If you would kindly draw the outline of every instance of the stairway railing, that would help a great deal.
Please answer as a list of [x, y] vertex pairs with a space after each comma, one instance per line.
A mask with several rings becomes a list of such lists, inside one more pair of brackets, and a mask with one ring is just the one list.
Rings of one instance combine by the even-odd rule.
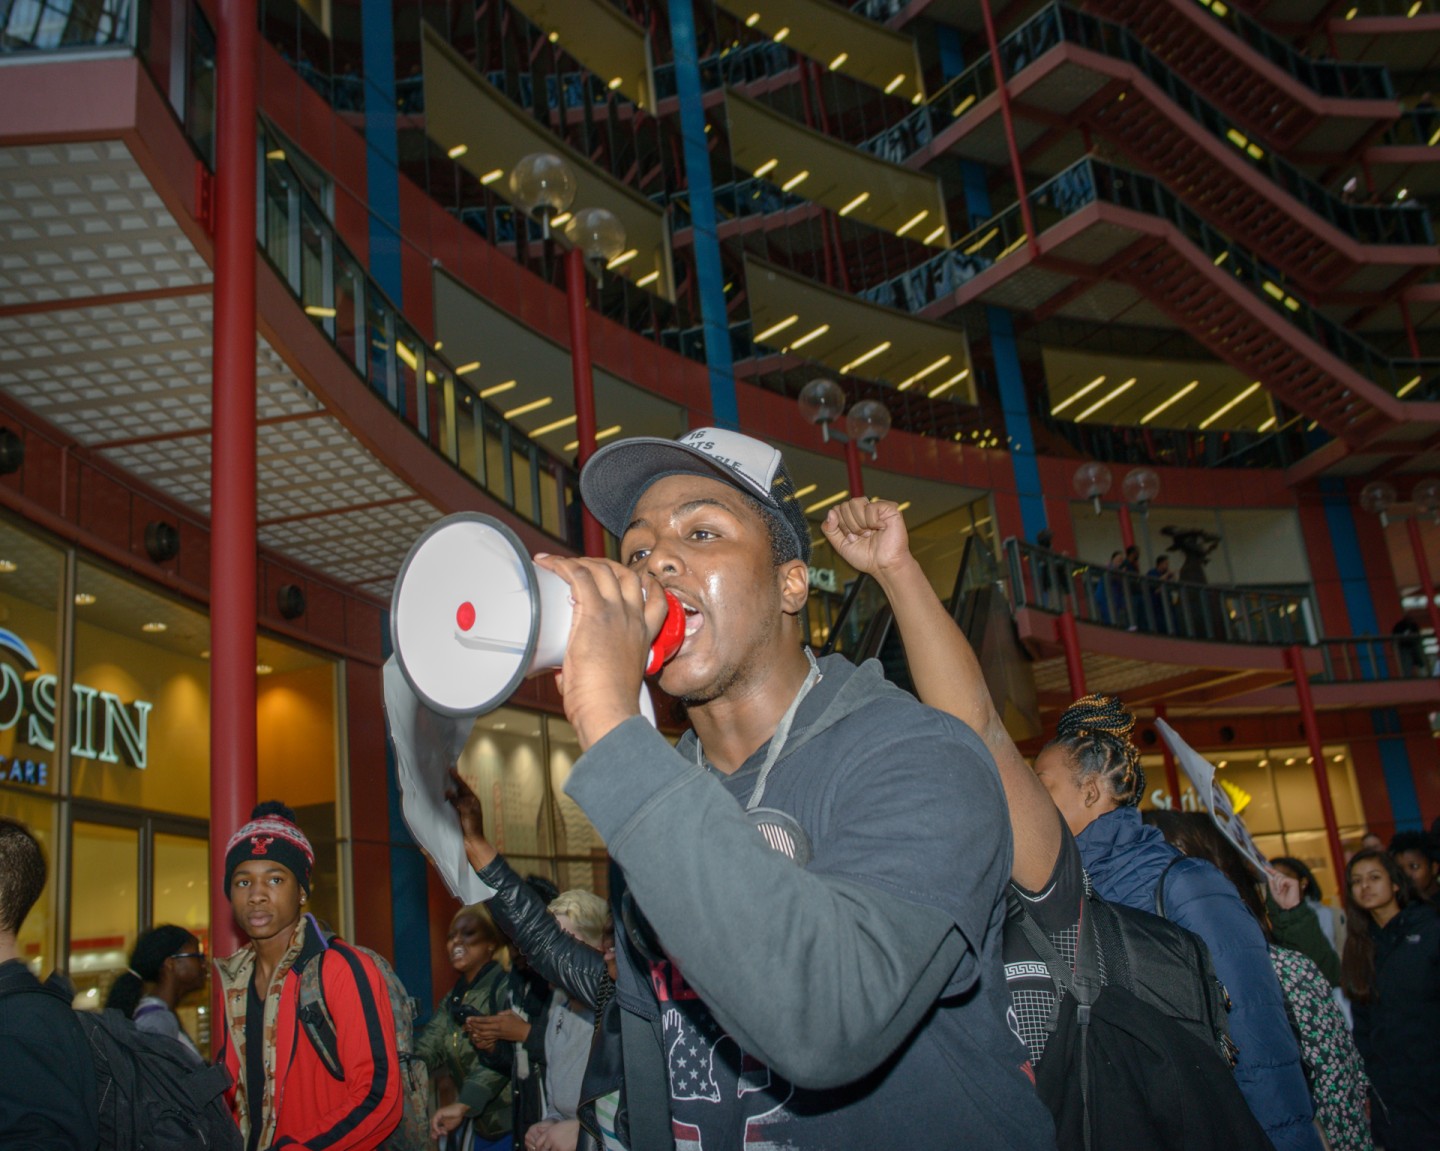
[[[1153, 82], [1185, 113], [1215, 137], [1235, 147], [1237, 155], [1268, 180], [1341, 231], [1364, 244], [1434, 245], [1434, 233], [1427, 212], [1401, 207], [1348, 204], [1286, 160], [1254, 143], [1127, 29], [1057, 2], [1046, 7], [998, 43], [1005, 74], [1011, 79], [1056, 46], [1066, 42], [1134, 65]], [[947, 126], [996, 89], [994, 71], [988, 52], [903, 120], [859, 146], [878, 156], [901, 164], [938, 136]]]
[[[1390, 358], [1283, 287], [1274, 273], [1247, 251], [1233, 244], [1158, 180], [1087, 156], [1032, 191], [1029, 198], [1037, 229], [1042, 231], [1091, 203], [1104, 202], [1168, 220], [1214, 264], [1227, 270], [1245, 286], [1249, 294], [1294, 328], [1394, 396], [1416, 400], [1440, 398], [1440, 360]], [[990, 219], [930, 261], [886, 283], [858, 294], [875, 303], [915, 312], [950, 294], [1025, 244], [1026, 239], [1018, 203]]]

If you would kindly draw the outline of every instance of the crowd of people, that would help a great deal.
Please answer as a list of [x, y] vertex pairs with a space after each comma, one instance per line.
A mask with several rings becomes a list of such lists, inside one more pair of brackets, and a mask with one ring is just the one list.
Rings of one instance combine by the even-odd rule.
[[[20, 822], [0, 819], [0, 1145], [8, 1151], [126, 1147], [444, 1151], [1006, 1148], [1426, 1151], [1440, 1147], [1440, 922], [1436, 841], [1414, 832], [1357, 853], [1346, 868], [1346, 916], [1329, 908], [1304, 861], [1283, 858], [1258, 875], [1205, 814], [1139, 811], [1145, 780], [1130, 713], [1114, 697], [1088, 696], [1069, 706], [1033, 766], [1020, 754], [987, 691], [978, 659], [914, 559], [897, 505], [853, 499], [830, 510], [821, 530], [842, 559], [874, 577], [894, 608], [919, 699], [889, 684], [875, 665], [816, 656], [801, 642], [812, 535], [779, 452], [739, 433], [704, 428], [675, 441], [636, 438], [602, 448], [581, 475], [585, 503], [620, 541], [620, 561], [536, 557], [569, 585], [575, 618], [559, 684], [583, 753], [566, 786], [610, 851], [608, 900], [519, 875], [490, 842], [479, 800], [453, 771], [451, 797], [469, 863], [494, 897], [456, 911], [445, 942], [455, 981], [422, 1025], [385, 959], [336, 935], [307, 911], [315, 852], [288, 807], [266, 802], [227, 841], [223, 882], [246, 945], [215, 963], [223, 1012], [207, 1066], [174, 1012], [205, 981], [205, 958], [193, 932], [167, 925], [144, 932], [110, 993], [104, 1037], [75, 1010], [62, 979], [40, 982], [17, 952], [17, 931], [45, 885], [46, 864], [37, 840]], [[659, 686], [686, 705], [691, 727], [674, 746], [637, 711], [647, 650], [665, 609], [664, 589], [685, 609], [685, 645], [659, 673]], [[185, 1098], [194, 1104], [191, 1141], [121, 1140], [117, 1125], [186, 1121]], [[164, 1058], [165, 1076], [122, 1075]], [[177, 1084], [168, 1110], [152, 1100]]]

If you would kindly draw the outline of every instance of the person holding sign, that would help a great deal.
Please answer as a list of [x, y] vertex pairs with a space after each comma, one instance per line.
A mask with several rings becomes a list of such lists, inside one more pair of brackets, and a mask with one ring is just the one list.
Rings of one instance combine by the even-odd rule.
[[[1025, 763], [991, 703], [980, 663], [948, 618], [909, 548], [902, 515], [894, 502], [853, 499], [830, 510], [822, 527], [826, 538], [851, 565], [874, 576], [894, 608], [904, 637], [924, 637], [906, 645], [915, 682], [925, 701], [961, 717], [981, 735], [1000, 767], [1016, 837], [1015, 880], [1021, 887], [1040, 894], [1051, 884], [1049, 868], [1061, 857], [1055, 813], [1058, 807], [1095, 889], [1105, 900], [1148, 912], [1157, 911], [1157, 895], [1164, 894], [1164, 916], [1204, 939], [1216, 971], [1231, 997], [1230, 1032], [1240, 1051], [1234, 1072], [1245, 1100], [1278, 1151], [1320, 1151], [1321, 1145], [1295, 1039], [1263, 934], [1230, 882], [1207, 862], [1183, 858], [1158, 831], [1142, 824], [1138, 806], [1145, 784], [1138, 750], [1128, 738], [1135, 721], [1116, 698], [1088, 695], [1065, 710], [1055, 736], [1035, 760], [1034, 769], [1053, 805], [1014, 768]], [[958, 636], [961, 643], [941, 642], [940, 636]]]

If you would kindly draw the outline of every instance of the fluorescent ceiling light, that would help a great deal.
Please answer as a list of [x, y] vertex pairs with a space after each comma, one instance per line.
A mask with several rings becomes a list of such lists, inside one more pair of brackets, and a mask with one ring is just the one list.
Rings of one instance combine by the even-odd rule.
[[947, 354], [928, 366], [922, 369], [897, 385], [897, 390], [903, 391], [947, 364], [953, 359], [953, 355]]
[[460, 366], [455, 369], [457, 375], [465, 375], [481, 367], [481, 361], [473, 361]]
[[793, 176], [781, 186], [781, 190], [787, 192], [791, 190], [808, 178], [810, 173], [807, 169], [802, 171]]
[[618, 90], [622, 85], [623, 81], [622, 77], [616, 76], [611, 79], [608, 83], [608, 88], [611, 90]]
[[504, 412], [504, 419], [510, 420], [545, 407], [553, 402], [553, 397], [546, 397], [539, 400], [529, 402], [518, 407]]
[[927, 393], [928, 398], [935, 398], [942, 394], [950, 388], [967, 377], [969, 373], [969, 368], [946, 380]]
[[1140, 421], [1141, 426], [1147, 424], [1154, 418], [1166, 410], [1198, 386], [1199, 380], [1193, 380], [1177, 392], [1142, 417]]
[[1076, 421], [1081, 421], [1093, 414], [1114, 399], [1126, 391], [1136, 383], [1136, 378], [1132, 377], [1114, 389], [1077, 416]]
[[607, 270], [612, 270], [617, 269], [630, 262], [638, 256], [638, 249], [632, 248], [622, 253], [610, 261], [606, 265]]
[[945, 226], [943, 223], [924, 238], [924, 243], [931, 244], [942, 238], [945, 232]]
[[882, 354], [892, 346], [892, 342], [887, 340], [878, 345], [858, 358], [843, 366], [840, 370], [842, 374], [847, 374], [855, 368]]
[[480, 178], [480, 182], [484, 185], [488, 185], [500, 179], [504, 174], [503, 169], [495, 169], [486, 173]]
[[1416, 388], [1421, 380], [1421, 376], [1417, 375], [1400, 388], [1397, 392], [1397, 398], [1403, 397]]
[[861, 193], [839, 210], [838, 215], [845, 216], [863, 204], [870, 197], [869, 191]]
[[514, 379], [483, 389], [479, 394], [481, 398], [489, 398], [495, 395], [514, 389], [517, 385], [517, 380]]
[[820, 325], [808, 333], [793, 341], [789, 346], [792, 350], [800, 348], [823, 335], [830, 330], [830, 325], [827, 323]]
[[956, 118], [963, 114], [976, 100], [976, 95], [972, 93], [965, 97], [952, 111], [952, 118]]
[[889, 82], [884, 91], [887, 95], [892, 93], [903, 84], [906, 74], [902, 72]]
[[842, 490], [834, 494], [805, 508], [804, 511], [808, 515], [828, 507], [833, 504], [840, 502], [848, 498], [850, 494], [848, 490]]
[[660, 274], [658, 269], [647, 274], [636, 282], [638, 287], [644, 287], [658, 280]]
[[763, 178], [778, 165], [778, 158], [772, 158], [755, 169], [754, 174], [757, 178]]
[[[605, 439], [618, 434], [621, 429], [622, 425], [614, 425], [606, 429], [596, 432], [595, 439], [597, 443]], [[579, 448], [579, 443], [578, 440], [567, 443], [562, 449], [565, 452], [572, 452]]]
[[468, 145], [462, 143], [454, 146], [447, 150], [447, 155], [452, 159], [457, 159], [468, 153]]
[[754, 12], [746, 18], [745, 23], [747, 27], [754, 27], [759, 21], [761, 17], [760, 12]]
[[848, 53], [843, 51], [830, 62], [829, 69], [833, 71], [839, 69], [848, 59]]
[[1277, 423], [1277, 419], [1273, 414], [1264, 422], [1258, 426], [1257, 431], [1263, 432], [1272, 428]]
[[539, 437], [572, 425], [577, 422], [577, 415], [572, 415], [534, 429], [528, 434], [533, 438]]
[[1223, 405], [1198, 425], [1200, 429], [1204, 429], [1249, 397], [1261, 387], [1260, 381], [1255, 381], [1234, 398]]
[[790, 28], [787, 26], [781, 28], [774, 34], [773, 39], [775, 43], [781, 43], [790, 34]]
[[754, 338], [756, 342], [764, 342], [770, 337], [788, 328], [799, 321], [798, 314], [794, 314], [759, 333]]
[[794, 498], [801, 499], [817, 490], [818, 484], [812, 483], [794, 493]]
[[1051, 411], [1052, 416], [1057, 414], [1105, 382], [1106, 376], [1103, 374], [1084, 386], [1058, 405], [1052, 406]]
[[336, 314], [336, 308], [316, 305], [305, 306], [304, 312], [308, 315], [318, 318], [333, 318]]
[[552, 229], [562, 227], [569, 222], [574, 213], [567, 211], [556, 216], [550, 220], [550, 225]]
[[928, 208], [918, 213], [897, 230], [895, 234], [898, 236], [902, 236], [925, 219], [929, 214]]

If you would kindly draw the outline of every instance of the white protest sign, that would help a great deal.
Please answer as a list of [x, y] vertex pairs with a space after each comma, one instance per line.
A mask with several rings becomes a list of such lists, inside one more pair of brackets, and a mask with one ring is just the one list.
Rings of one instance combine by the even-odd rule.
[[456, 765], [473, 725], [473, 717], [448, 718], [426, 707], [415, 696], [393, 656], [384, 664], [383, 677], [386, 713], [395, 750], [404, 819], [413, 837], [429, 858], [452, 894], [466, 904], [488, 900], [495, 891], [478, 879], [466, 856], [457, 814], [445, 798], [450, 769]]
[[1234, 811], [1228, 795], [1215, 781], [1215, 769], [1212, 764], [1192, 748], [1162, 719], [1156, 718], [1155, 725], [1171, 749], [1201, 800], [1208, 807], [1212, 820], [1226, 838], [1258, 872], [1261, 877], [1268, 877], [1271, 871], [1268, 861], [1255, 844], [1241, 818]]

